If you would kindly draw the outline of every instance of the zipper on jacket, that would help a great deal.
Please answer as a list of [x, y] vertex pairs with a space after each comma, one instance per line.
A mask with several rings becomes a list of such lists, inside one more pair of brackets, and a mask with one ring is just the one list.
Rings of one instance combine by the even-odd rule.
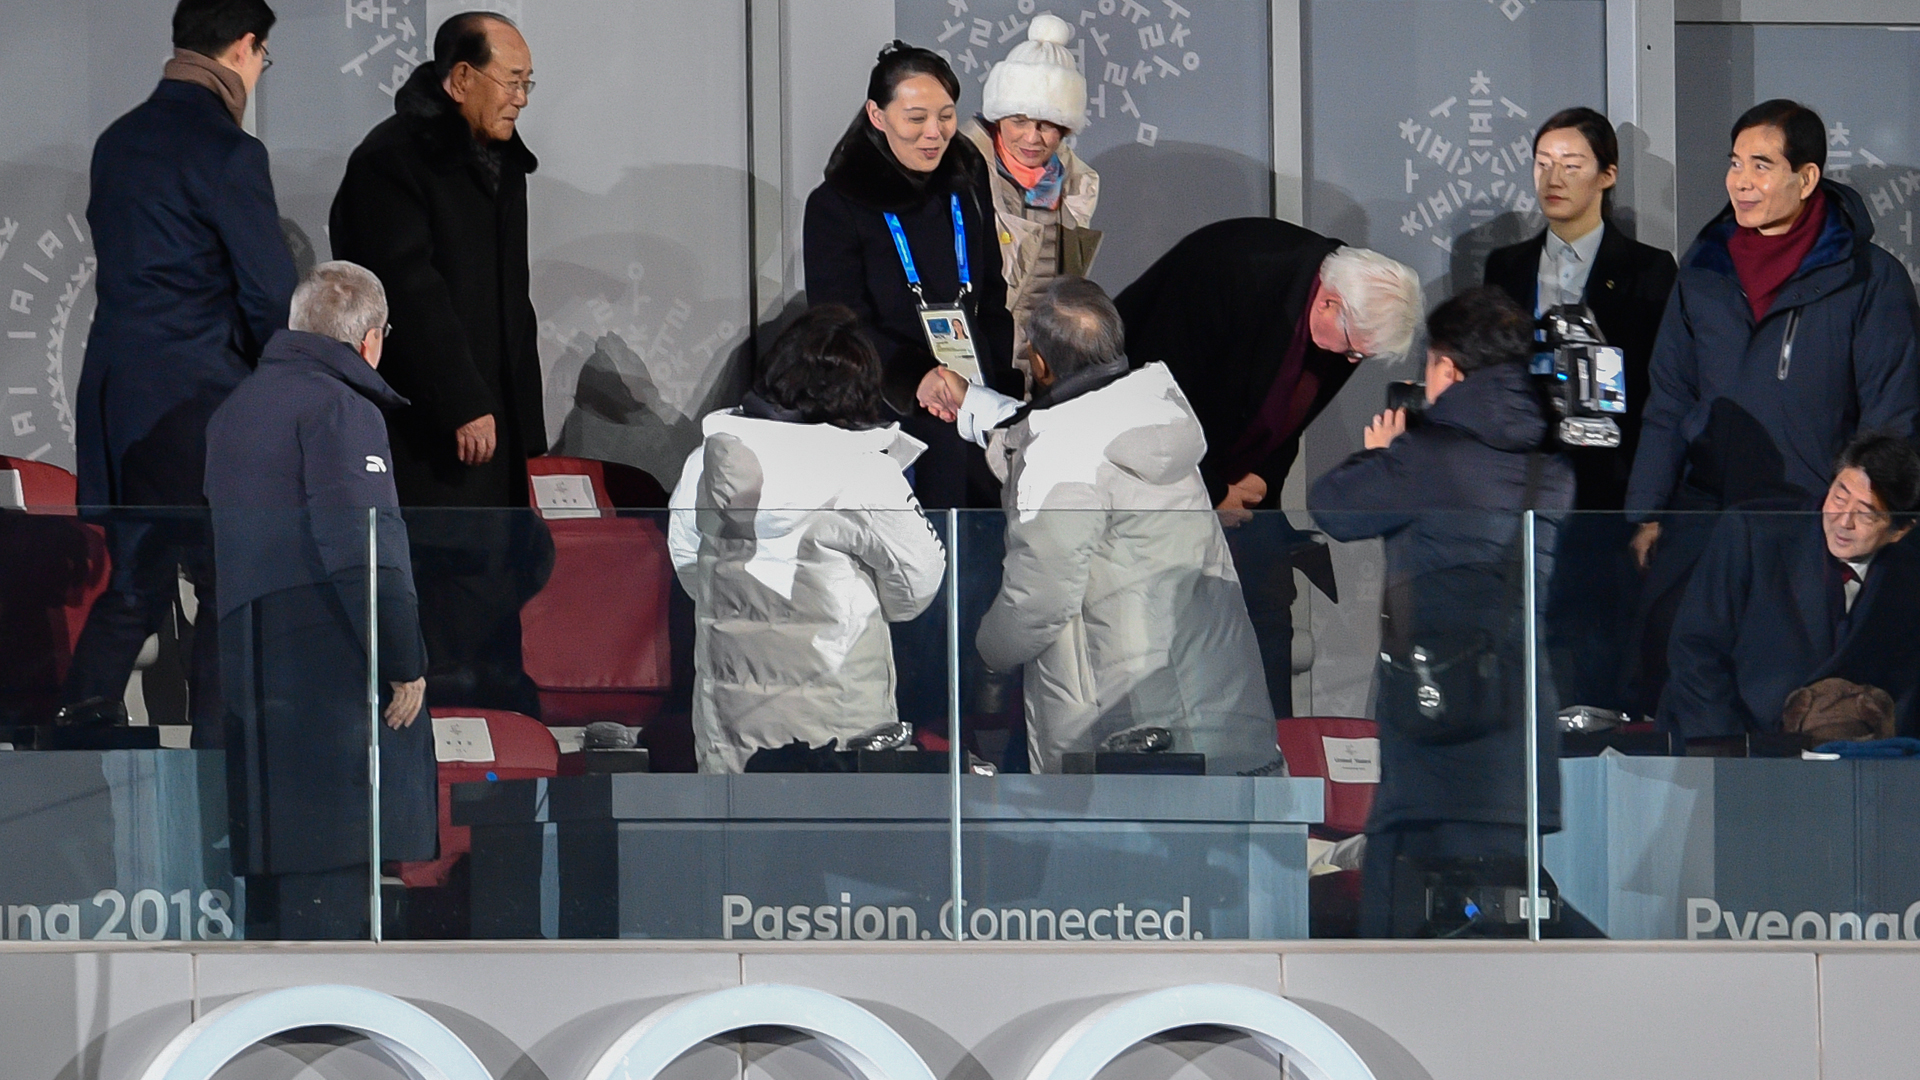
[[1799, 315], [1798, 307], [1790, 310], [1780, 355], [1777, 371], [1777, 379], [1783, 382], [1789, 375], [1793, 346]]

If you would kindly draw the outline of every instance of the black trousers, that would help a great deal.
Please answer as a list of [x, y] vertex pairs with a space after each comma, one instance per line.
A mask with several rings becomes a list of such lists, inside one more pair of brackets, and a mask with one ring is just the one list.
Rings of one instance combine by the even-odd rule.
[[[1413, 864], [1446, 860], [1525, 859], [1525, 826], [1451, 821], [1433, 821], [1367, 833], [1367, 843], [1362, 865], [1359, 935], [1364, 938], [1409, 938], [1430, 936], [1423, 904], [1425, 883]], [[1591, 921], [1563, 902], [1558, 922], [1542, 924], [1542, 936], [1560, 938], [1599, 938], [1605, 936]], [[1464, 936], [1527, 936], [1525, 922], [1476, 932]], [[1518, 885], [1524, 890], [1525, 870], [1522, 862], [1515, 880], [1488, 880], [1487, 885]], [[1541, 869], [1542, 891], [1547, 891], [1553, 879]]]
[[109, 587], [95, 602], [76, 645], [62, 694], [69, 704], [98, 696], [115, 702], [123, 699], [138, 656], [147, 637], [161, 630], [179, 598], [178, 579], [182, 574], [193, 584], [198, 610], [193, 624], [188, 679], [188, 712], [194, 748], [218, 748], [224, 745], [223, 700], [220, 688], [214, 571], [207, 513], [204, 509], [116, 509], [106, 523], [107, 540], [114, 567]]

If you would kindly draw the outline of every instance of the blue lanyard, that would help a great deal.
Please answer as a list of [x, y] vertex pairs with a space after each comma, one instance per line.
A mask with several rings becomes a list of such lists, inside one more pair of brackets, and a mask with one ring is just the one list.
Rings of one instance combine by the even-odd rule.
[[[971, 283], [965, 227], [961, 211], [960, 201], [957, 194], [950, 195], [950, 207], [954, 230], [956, 262], [961, 285], [960, 296], [965, 297], [970, 290]], [[908, 242], [898, 218], [894, 213], [888, 212], [884, 215], [911, 289], [924, 305], [920, 276], [913, 259]]]

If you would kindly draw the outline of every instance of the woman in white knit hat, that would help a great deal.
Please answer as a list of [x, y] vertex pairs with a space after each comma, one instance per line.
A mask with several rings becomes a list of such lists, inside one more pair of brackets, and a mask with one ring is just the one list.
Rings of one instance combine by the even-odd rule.
[[1033, 301], [1061, 274], [1086, 275], [1102, 235], [1089, 227], [1099, 194], [1099, 175], [1064, 145], [1063, 138], [1086, 125], [1086, 83], [1066, 45], [1073, 32], [1069, 23], [1048, 13], [1034, 16], [1025, 40], [990, 70], [984, 86], [982, 111], [961, 131], [989, 161], [1008, 305], [1015, 322], [1014, 364], [1027, 370], [1025, 323]]

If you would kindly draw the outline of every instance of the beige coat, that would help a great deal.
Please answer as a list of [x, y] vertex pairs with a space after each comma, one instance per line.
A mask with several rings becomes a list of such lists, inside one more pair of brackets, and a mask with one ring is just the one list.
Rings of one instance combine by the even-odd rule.
[[[1008, 308], [1015, 320], [1014, 365], [1024, 372], [1028, 368], [1025, 331], [1026, 315], [1051, 275], [1034, 273], [1046, 243], [1045, 224], [1026, 217], [1022, 190], [999, 171], [991, 134], [976, 120], [971, 120], [961, 131], [987, 159], [1007, 293]], [[1099, 198], [1099, 175], [1064, 145], [1057, 151], [1066, 171], [1060, 206], [1060, 273], [1080, 275], [1088, 274], [1100, 244], [1101, 233], [1089, 227]]]

